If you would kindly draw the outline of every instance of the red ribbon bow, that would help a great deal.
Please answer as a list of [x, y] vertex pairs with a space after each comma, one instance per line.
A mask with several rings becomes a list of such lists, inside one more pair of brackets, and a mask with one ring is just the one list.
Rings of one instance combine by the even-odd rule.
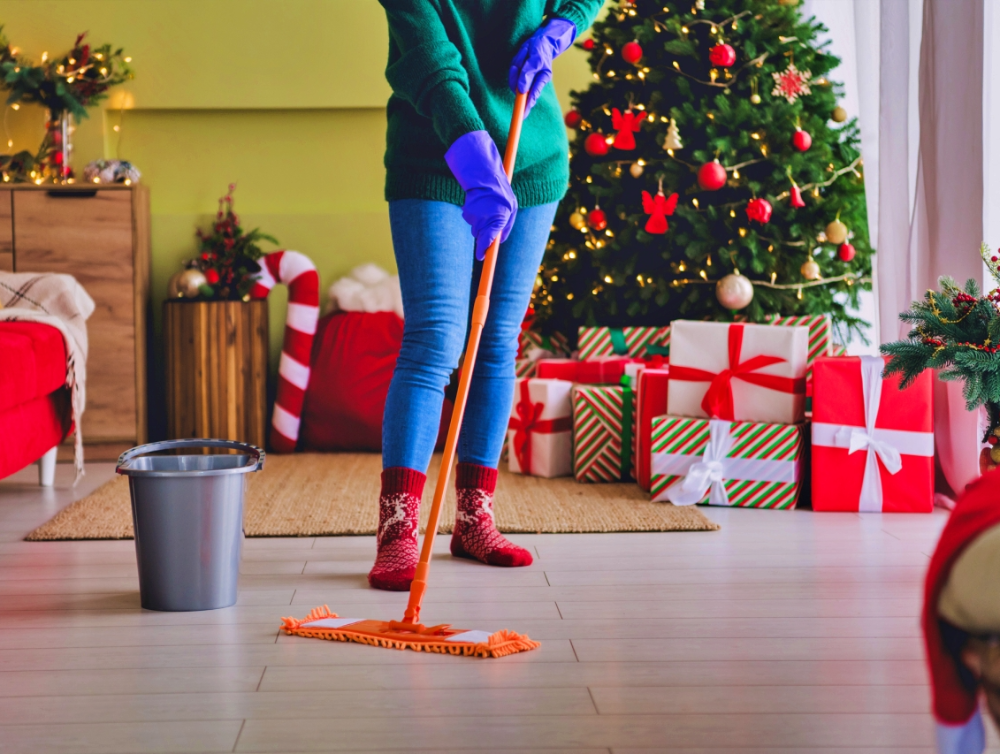
[[572, 430], [571, 417], [563, 417], [541, 421], [540, 417], [545, 407], [542, 402], [532, 403], [529, 391], [529, 379], [520, 382], [520, 400], [516, 405], [517, 416], [510, 419], [509, 428], [514, 430], [513, 448], [522, 473], [528, 475], [532, 473], [531, 434], [536, 433], [548, 434]]
[[701, 403], [701, 407], [709, 417], [735, 421], [733, 399], [732, 380], [737, 379], [773, 390], [793, 394], [805, 394], [806, 384], [805, 377], [793, 378], [755, 373], [760, 369], [787, 360], [778, 356], [758, 355], [740, 363], [744, 326], [740, 324], [730, 324], [728, 333], [729, 368], [717, 374], [700, 369], [670, 364], [670, 379], [700, 382], [706, 381], [711, 383]]

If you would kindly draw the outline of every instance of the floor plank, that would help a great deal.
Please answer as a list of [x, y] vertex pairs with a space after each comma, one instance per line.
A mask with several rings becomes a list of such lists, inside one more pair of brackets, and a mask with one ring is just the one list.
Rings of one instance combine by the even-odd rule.
[[73, 490], [69, 465], [61, 464], [54, 489], [40, 490], [30, 469], [0, 482], [0, 751], [102, 754], [329, 751], [556, 754], [561, 751], [588, 754], [765, 754], [917, 754], [932, 751], [933, 739], [918, 617], [924, 570], [946, 516], [897, 516], [705, 509], [723, 528], [717, 532], [514, 536], [537, 556], [529, 569], [496, 569], [449, 557], [447, 537], [437, 541], [423, 617], [489, 631], [509, 627], [543, 641], [541, 649], [497, 660], [445, 657], [285, 636], [279, 620], [326, 603], [341, 615], [399, 619], [407, 595], [372, 591], [365, 581], [375, 550], [372, 536], [246, 539], [237, 606], [194, 613], [155, 613], [140, 608], [134, 542], [23, 542], [23, 535], [113, 475], [113, 464], [88, 464], [86, 480]]

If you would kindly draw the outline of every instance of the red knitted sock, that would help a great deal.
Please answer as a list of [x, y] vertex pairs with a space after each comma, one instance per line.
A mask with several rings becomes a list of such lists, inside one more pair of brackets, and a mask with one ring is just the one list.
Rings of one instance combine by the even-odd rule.
[[529, 566], [533, 561], [531, 554], [526, 550], [511, 543], [496, 529], [493, 508], [493, 498], [497, 477], [497, 470], [473, 464], [459, 463], [457, 469], [456, 479], [457, 495], [457, 508], [455, 528], [451, 542], [451, 552], [453, 556], [475, 559], [490, 565], [509, 567]]
[[379, 522], [377, 538], [377, 556], [368, 578], [372, 588], [394, 591], [407, 591], [414, 576], [419, 553], [417, 542], [419, 507], [426, 477], [423, 473], [403, 467], [386, 468], [382, 473], [382, 483], [379, 504]]

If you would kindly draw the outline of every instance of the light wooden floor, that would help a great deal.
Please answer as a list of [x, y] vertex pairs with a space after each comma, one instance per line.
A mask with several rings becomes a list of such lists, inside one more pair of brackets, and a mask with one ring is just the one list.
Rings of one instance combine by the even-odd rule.
[[111, 464], [91, 464], [80, 488], [69, 490], [70, 468], [61, 464], [55, 490], [41, 491], [32, 468], [0, 483], [0, 752], [301, 752], [305, 751], [564, 752], [790, 753], [931, 752], [932, 737], [918, 620], [922, 575], [945, 516], [887, 516], [709, 509], [723, 531], [711, 533], [516, 536], [514, 540], [536, 552], [535, 566], [511, 571], [450, 559], [443, 537], [426, 603], [425, 620], [491, 630], [507, 626], [544, 642], [540, 650], [499, 660], [459, 659], [280, 636], [280, 619], [325, 603], [343, 616], [400, 618], [406, 595], [370, 591], [364, 578], [375, 553], [372, 537], [246, 540], [240, 603], [232, 609], [195, 613], [153, 613], [140, 610], [133, 542], [25, 543], [25, 533], [111, 476]]

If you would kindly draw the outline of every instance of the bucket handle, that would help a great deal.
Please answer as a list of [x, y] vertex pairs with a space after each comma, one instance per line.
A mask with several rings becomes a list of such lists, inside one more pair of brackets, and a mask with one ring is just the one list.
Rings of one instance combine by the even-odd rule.
[[242, 468], [255, 472], [263, 468], [266, 454], [263, 450], [255, 446], [237, 441], [213, 439], [185, 439], [181, 440], [170, 440], [150, 443], [132, 448], [125, 452], [119, 457], [116, 469], [116, 474], [122, 474], [124, 465], [134, 458], [162, 451], [184, 448], [221, 448], [238, 450], [247, 453], [251, 456], [250, 462]]

